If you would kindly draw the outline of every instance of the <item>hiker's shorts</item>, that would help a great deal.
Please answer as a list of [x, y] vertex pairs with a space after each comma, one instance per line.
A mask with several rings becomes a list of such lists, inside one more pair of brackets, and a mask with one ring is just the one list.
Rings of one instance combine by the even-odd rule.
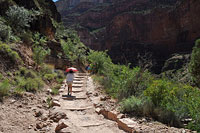
[[67, 81], [68, 86], [71, 86], [73, 82], [74, 81]]

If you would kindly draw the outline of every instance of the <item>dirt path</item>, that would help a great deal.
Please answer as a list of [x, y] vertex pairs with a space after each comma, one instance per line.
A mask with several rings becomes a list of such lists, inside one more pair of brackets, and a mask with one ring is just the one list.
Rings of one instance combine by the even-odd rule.
[[67, 93], [67, 89], [60, 90], [61, 92], [59, 96], [53, 97], [60, 103], [60, 107], [56, 107], [55, 110], [59, 110], [61, 112], [65, 112], [67, 115], [67, 119], [64, 120], [64, 123], [69, 127], [62, 129], [62, 132], [83, 133], [123, 133], [124, 131], [119, 129], [116, 122], [106, 119], [105, 119], [103, 115], [99, 115], [95, 112], [95, 108], [93, 104], [87, 95], [89, 91], [93, 91], [94, 87], [90, 80], [87, 80], [87, 76], [84, 75], [86, 74], [80, 74], [82, 75], [77, 75], [73, 84], [73, 96], [76, 96], [76, 99], [72, 100], [66, 99], [68, 98], [63, 98], [62, 95], [66, 95]]

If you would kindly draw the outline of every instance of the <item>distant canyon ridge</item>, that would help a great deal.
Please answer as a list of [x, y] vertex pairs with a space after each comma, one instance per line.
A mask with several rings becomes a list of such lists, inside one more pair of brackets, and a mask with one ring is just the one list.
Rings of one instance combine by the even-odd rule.
[[57, 8], [61, 15], [65, 26], [75, 28], [80, 36], [83, 43], [92, 49], [97, 50], [107, 50], [113, 61], [116, 63], [126, 64], [130, 62], [133, 66], [138, 65], [139, 60], [145, 55], [148, 55], [143, 58], [150, 58], [154, 63], [152, 70], [159, 73], [162, 69], [166, 60], [176, 53], [181, 54], [191, 53], [192, 47], [194, 46], [194, 42], [200, 35], [200, 0], [59, 0], [56, 4]]

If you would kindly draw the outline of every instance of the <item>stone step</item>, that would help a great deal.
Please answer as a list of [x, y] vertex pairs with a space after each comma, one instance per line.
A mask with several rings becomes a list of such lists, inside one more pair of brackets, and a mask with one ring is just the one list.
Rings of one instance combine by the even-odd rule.
[[79, 78], [75, 77], [74, 80], [75, 81], [82, 81], [86, 78], [81, 78], [77, 77]]
[[88, 98], [85, 96], [81, 97], [77, 97], [74, 99], [79, 100], [84, 100]]
[[76, 93], [81, 92], [83, 92], [83, 89], [81, 88], [72, 88], [72, 92]]
[[87, 78], [87, 76], [75, 76], [75, 78], [82, 79]]
[[82, 88], [83, 86], [83, 84], [72, 84], [72, 88]]
[[73, 84], [83, 84], [83, 81], [73, 81]]

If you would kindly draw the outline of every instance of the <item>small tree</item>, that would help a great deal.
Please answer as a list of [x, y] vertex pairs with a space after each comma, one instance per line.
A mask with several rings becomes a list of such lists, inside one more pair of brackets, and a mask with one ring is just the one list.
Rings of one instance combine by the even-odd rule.
[[36, 33], [33, 38], [34, 39], [33, 52], [33, 58], [37, 65], [39, 65], [43, 64], [46, 57], [46, 56], [50, 54], [50, 50], [49, 48], [45, 48], [45, 45], [47, 41], [47, 38], [46, 37], [41, 35], [38, 33]]
[[190, 72], [194, 80], [199, 87], [200, 83], [200, 39], [198, 39], [197, 41], [196, 39], [195, 46], [194, 45], [193, 49], [190, 62], [189, 67]]
[[37, 65], [42, 65], [40, 64], [44, 63], [44, 61], [46, 57], [46, 56], [50, 54], [50, 49], [47, 49], [47, 50], [41, 46], [35, 46], [33, 49], [33, 54], [34, 52], [33, 58]]

